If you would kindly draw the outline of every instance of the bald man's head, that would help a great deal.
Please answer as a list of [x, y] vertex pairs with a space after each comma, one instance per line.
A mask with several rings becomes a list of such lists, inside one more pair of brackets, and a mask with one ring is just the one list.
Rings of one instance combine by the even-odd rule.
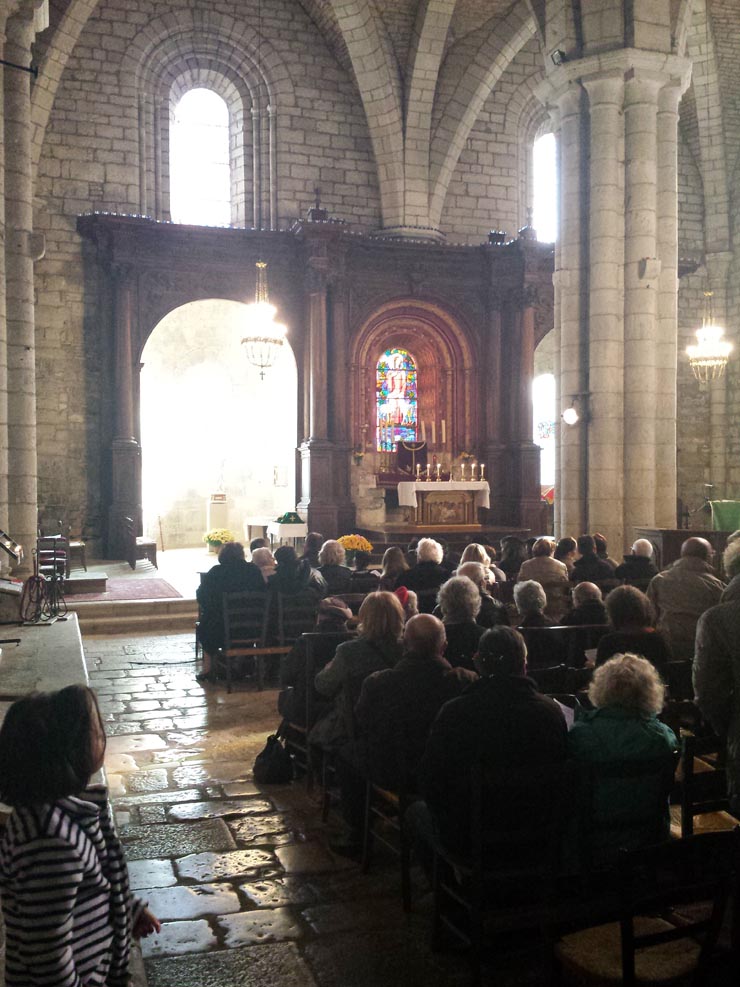
[[408, 654], [422, 658], [434, 658], [443, 656], [446, 644], [446, 633], [442, 621], [430, 614], [419, 614], [408, 620], [405, 626], [403, 641], [405, 650]]
[[681, 556], [684, 557], [698, 558], [707, 562], [712, 558], [713, 552], [711, 544], [705, 539], [697, 537], [691, 537], [682, 544], [681, 551]]

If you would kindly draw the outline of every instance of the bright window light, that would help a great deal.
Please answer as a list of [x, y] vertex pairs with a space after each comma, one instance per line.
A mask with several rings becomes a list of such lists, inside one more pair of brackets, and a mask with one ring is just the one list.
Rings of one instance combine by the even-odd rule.
[[557, 213], [558, 193], [556, 153], [556, 143], [554, 135], [550, 133], [542, 136], [534, 142], [533, 153], [533, 223], [539, 241], [548, 243], [556, 241], [557, 235], [558, 211]]
[[231, 190], [229, 152], [229, 116], [226, 102], [212, 90], [200, 88], [189, 90], [177, 104], [170, 132], [170, 188], [171, 214], [173, 222], [198, 225], [227, 226], [231, 223]]
[[555, 434], [556, 392], [554, 374], [541, 374], [534, 378], [532, 384], [533, 418], [534, 431], [533, 441], [542, 448], [540, 464], [541, 486], [552, 486], [555, 481]]

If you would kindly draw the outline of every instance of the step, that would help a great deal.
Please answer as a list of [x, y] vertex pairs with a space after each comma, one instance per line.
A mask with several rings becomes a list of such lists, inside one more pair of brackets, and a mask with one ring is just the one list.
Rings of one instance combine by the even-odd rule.
[[198, 605], [194, 599], [150, 600], [107, 602], [83, 602], [75, 603], [73, 597], [66, 600], [68, 609], [77, 613], [81, 631], [89, 633], [123, 633], [138, 634], [156, 630], [170, 630], [174, 633], [193, 629], [198, 613]]
[[106, 573], [90, 574], [81, 575], [72, 575], [64, 580], [64, 595], [68, 596], [77, 594], [98, 593], [106, 592], [108, 577]]

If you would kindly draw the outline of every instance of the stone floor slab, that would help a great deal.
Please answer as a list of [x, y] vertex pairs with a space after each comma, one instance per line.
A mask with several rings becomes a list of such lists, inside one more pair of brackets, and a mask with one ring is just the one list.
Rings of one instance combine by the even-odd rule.
[[293, 840], [289, 820], [284, 816], [275, 814], [228, 820], [227, 824], [238, 843], [268, 843], [281, 844]]
[[238, 889], [258, 908], [270, 907], [274, 908], [289, 905], [302, 905], [312, 903], [315, 899], [315, 895], [312, 889], [304, 882], [298, 879], [286, 877], [272, 880], [254, 881], [241, 884]]
[[317, 987], [309, 968], [293, 943], [233, 949], [204, 955], [148, 961], [146, 965], [149, 987]]
[[[138, 806], [150, 804], [170, 804], [179, 801], [198, 804], [197, 801], [201, 796], [197, 789], [190, 789], [170, 792], [162, 792], [158, 791], [145, 793], [127, 794], [118, 799], [118, 804], [129, 806]], [[193, 818], [208, 818], [206, 817], [189, 817]]]
[[145, 860], [132, 860], [128, 862], [129, 879], [132, 890], [137, 890], [147, 888], [158, 888], [171, 886], [176, 884], [176, 878], [173, 867], [172, 862], [168, 860]]
[[200, 883], [248, 875], [265, 868], [277, 866], [275, 856], [268, 851], [253, 849], [222, 853], [210, 852], [203, 852], [187, 855], [176, 860], [176, 868], [180, 878], [187, 878]]
[[168, 787], [168, 779], [166, 769], [151, 769], [144, 771], [138, 771], [127, 778], [127, 788], [130, 793], [142, 793], [160, 791]]
[[265, 800], [254, 798], [239, 801], [221, 800], [205, 802], [193, 802], [189, 804], [172, 806], [168, 814], [172, 820], [182, 822], [188, 820], [193, 820], [224, 817], [229, 816], [243, 816], [264, 814], [272, 811], [272, 804]]
[[151, 911], [162, 921], [176, 921], [196, 919], [208, 915], [223, 915], [240, 911], [240, 903], [237, 894], [226, 885], [207, 884], [191, 886], [177, 886], [161, 888], [153, 887], [143, 890], [141, 896], [148, 898]]
[[343, 866], [355, 866], [351, 861], [343, 862], [334, 856], [321, 844], [316, 841], [302, 844], [296, 844], [280, 847], [276, 850], [276, 856], [287, 874], [316, 874], [336, 870]]
[[253, 945], [260, 943], [300, 939], [303, 933], [298, 917], [289, 908], [277, 908], [273, 909], [262, 909], [223, 916], [218, 919], [218, 926], [225, 931], [224, 944], [230, 948]]
[[159, 934], [149, 936], [141, 941], [142, 953], [145, 959], [152, 957], [165, 956], [173, 956], [191, 953], [201, 953], [214, 948], [217, 944], [216, 938], [208, 922], [204, 920], [164, 923]]
[[130, 827], [123, 838], [127, 859], [133, 860], [153, 858], [172, 858], [191, 853], [197, 854], [206, 851], [216, 852], [233, 850], [235, 846], [234, 840], [224, 822], [218, 819], [198, 822], [190, 824], [171, 824], [164, 826], [136, 826]]
[[109, 736], [107, 746], [107, 750], [112, 754], [118, 754], [149, 750], [161, 750], [167, 747], [166, 740], [155, 734], [142, 734], [140, 733], [133, 736]]

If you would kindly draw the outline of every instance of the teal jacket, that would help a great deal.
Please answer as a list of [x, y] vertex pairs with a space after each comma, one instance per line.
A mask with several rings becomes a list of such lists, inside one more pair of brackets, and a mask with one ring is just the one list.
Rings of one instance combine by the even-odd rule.
[[[569, 756], [582, 763], [594, 766], [610, 762], [652, 760], [675, 751], [678, 745], [674, 733], [653, 714], [643, 714], [620, 706], [610, 706], [588, 711], [580, 711], [568, 737]], [[652, 776], [645, 778], [616, 779], [606, 778], [599, 780], [597, 769], [594, 787], [585, 818], [588, 829], [584, 834], [590, 845], [592, 859], [595, 864], [608, 862], [620, 847], [634, 849], [654, 839], [654, 830], [648, 826], [635, 825], [635, 818], [647, 813], [655, 803], [656, 779]], [[670, 822], [668, 799], [658, 810], [663, 812], [663, 834], [668, 836]]]

